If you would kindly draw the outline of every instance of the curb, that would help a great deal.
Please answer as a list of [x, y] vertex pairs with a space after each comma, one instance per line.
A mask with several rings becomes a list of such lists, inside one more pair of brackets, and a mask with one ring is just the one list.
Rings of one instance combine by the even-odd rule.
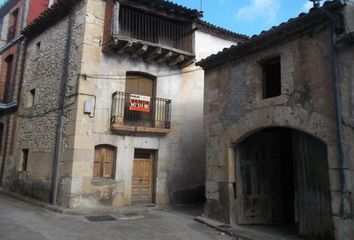
[[157, 205], [151, 206], [126, 207], [112, 208], [111, 207], [105, 208], [80, 209], [71, 209], [52, 205], [48, 203], [38, 200], [16, 193], [5, 190], [0, 187], [0, 194], [20, 201], [25, 202], [34, 206], [40, 207], [48, 210], [54, 212], [69, 215], [82, 215], [107, 214], [114, 214], [128, 212], [151, 211], [155, 211], [164, 210], [163, 206], [155, 206]]
[[66, 209], [61, 207], [52, 205], [41, 201], [24, 196], [17, 193], [12, 192], [4, 190], [5, 189], [0, 188], [0, 194], [1, 194], [5, 196], [19, 200], [35, 206], [39, 207], [55, 212], [64, 214], [66, 210]]
[[235, 232], [231, 225], [224, 224], [220, 222], [201, 216], [193, 218], [195, 221], [206, 225], [218, 231], [226, 234], [230, 236], [235, 238], [235, 240], [255, 240], [257, 239], [250, 238], [247, 236], [245, 236]]

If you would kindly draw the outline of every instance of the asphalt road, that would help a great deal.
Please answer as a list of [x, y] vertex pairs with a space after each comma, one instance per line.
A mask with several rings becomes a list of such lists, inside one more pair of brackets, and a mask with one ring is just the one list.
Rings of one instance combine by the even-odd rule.
[[[193, 220], [193, 216], [200, 213], [199, 209], [195, 209], [183, 207], [168, 207], [157, 210], [141, 210], [137, 211], [132, 208], [120, 213], [110, 214], [111, 221], [92, 222], [82, 215], [69, 215], [57, 213], [10, 198], [6, 196], [0, 195], [0, 240], [17, 240], [21, 239], [32, 240], [108, 240], [168, 240], [231, 240], [232, 238], [223, 234]], [[96, 217], [101, 215], [88, 215]]]

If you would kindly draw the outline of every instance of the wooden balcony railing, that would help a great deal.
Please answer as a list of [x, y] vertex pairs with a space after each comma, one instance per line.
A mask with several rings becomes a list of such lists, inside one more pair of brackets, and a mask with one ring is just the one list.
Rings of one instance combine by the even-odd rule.
[[186, 24], [179, 22], [175, 22], [164, 18], [151, 15], [132, 9], [121, 6], [119, 12], [119, 18], [115, 18], [113, 35], [127, 37], [165, 46], [171, 48], [182, 50], [188, 52], [192, 52], [192, 24]]
[[133, 131], [137, 131], [137, 129], [150, 129], [150, 132], [154, 132], [153, 129], [170, 129], [171, 125], [171, 100], [162, 98], [152, 97], [150, 99], [148, 110], [147, 112], [132, 110], [131, 105], [131, 99], [134, 94], [127, 93], [123, 92], [115, 92], [112, 96], [111, 126], [112, 130], [121, 130], [126, 128], [127, 129], [133, 129]]

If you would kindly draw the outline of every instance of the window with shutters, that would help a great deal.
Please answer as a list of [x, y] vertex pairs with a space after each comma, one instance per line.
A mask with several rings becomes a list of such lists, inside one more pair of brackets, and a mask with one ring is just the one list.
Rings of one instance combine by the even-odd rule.
[[[154, 91], [154, 78], [150, 76], [142, 74], [134, 73], [127, 73], [126, 80], [126, 92], [127, 94], [125, 106], [124, 119], [126, 124], [130, 122], [131, 123], [133, 122], [139, 126], [152, 127], [154, 122], [153, 121], [154, 107], [153, 103]], [[148, 112], [137, 111], [130, 109], [131, 103], [131, 95], [137, 95], [151, 98], [150, 99], [149, 110]]]
[[115, 175], [116, 151], [116, 147], [108, 145], [99, 145], [95, 147], [95, 154], [93, 172], [93, 177], [96, 178], [101, 178], [114, 179]]

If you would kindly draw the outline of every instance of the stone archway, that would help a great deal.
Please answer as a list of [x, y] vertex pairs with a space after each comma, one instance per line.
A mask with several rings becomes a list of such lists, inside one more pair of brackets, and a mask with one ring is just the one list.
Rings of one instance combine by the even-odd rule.
[[310, 135], [298, 130], [282, 127], [276, 128], [272, 127], [263, 129], [249, 135], [236, 145], [235, 150], [236, 163], [237, 219], [238, 224], [292, 224], [299, 234], [316, 239], [333, 239], [331, 202], [329, 186], [327, 147], [325, 143]]

